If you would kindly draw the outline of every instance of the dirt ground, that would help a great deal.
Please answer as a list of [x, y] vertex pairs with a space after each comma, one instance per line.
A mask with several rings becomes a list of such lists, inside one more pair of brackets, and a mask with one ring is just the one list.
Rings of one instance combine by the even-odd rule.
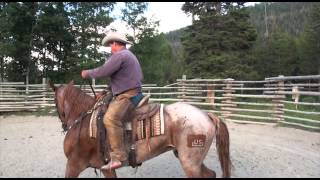
[[[239, 124], [227, 122], [230, 134], [230, 141], [231, 159], [233, 164], [232, 177], [240, 178], [245, 177], [261, 177], [265, 178], [272, 177], [304, 177], [313, 178], [320, 177], [320, 133], [307, 131], [288, 127], [283, 127], [268, 125], [261, 125]], [[66, 159], [63, 152], [63, 143], [64, 135], [62, 132], [61, 124], [57, 117], [53, 116], [0, 116], [0, 177], [26, 177], [30, 178], [35, 177], [64, 177]], [[145, 162], [138, 168], [124, 167], [117, 170], [118, 177], [154, 177], [159, 178], [186, 177], [178, 161], [171, 150], [150, 160]], [[206, 165], [217, 172], [217, 176], [221, 178], [221, 171], [217, 157], [215, 144], [213, 144], [205, 160]], [[98, 170], [98, 176], [94, 173], [94, 169], [89, 168], [80, 174], [80, 177], [103, 177]]]

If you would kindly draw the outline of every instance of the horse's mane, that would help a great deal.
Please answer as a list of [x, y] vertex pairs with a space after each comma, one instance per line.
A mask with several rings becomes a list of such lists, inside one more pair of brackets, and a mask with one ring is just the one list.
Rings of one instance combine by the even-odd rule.
[[95, 99], [80, 89], [76, 87], [71, 84], [68, 84], [65, 88], [64, 98], [70, 102], [71, 104], [72, 102], [71, 107], [70, 114], [75, 115], [77, 116], [83, 112], [87, 111], [91, 108], [92, 108], [95, 102]]

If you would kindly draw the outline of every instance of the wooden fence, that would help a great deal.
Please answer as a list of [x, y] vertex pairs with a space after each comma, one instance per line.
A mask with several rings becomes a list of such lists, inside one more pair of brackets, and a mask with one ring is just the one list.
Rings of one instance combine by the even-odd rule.
[[[225, 120], [241, 123], [270, 124], [282, 124], [316, 130], [320, 130], [320, 75], [311, 75], [309, 76], [282, 76], [266, 78], [260, 81], [239, 81], [232, 79], [185, 79], [187, 78], [177, 79], [176, 83], [160, 87], [155, 84], [144, 84], [142, 89], [144, 94], [148, 94], [151, 96], [150, 101], [163, 103], [182, 102], [188, 103], [196, 106], [208, 112], [213, 112]], [[2, 82], [0, 85], [0, 112], [29, 111], [36, 111], [43, 108], [54, 107], [53, 97], [53, 93], [48, 87], [44, 78], [43, 83], [39, 84], [26, 85], [22, 82]], [[83, 86], [76, 85], [92, 96], [93, 94], [89, 85]], [[93, 82], [93, 86], [96, 92], [105, 88], [105, 85], [95, 85]]]

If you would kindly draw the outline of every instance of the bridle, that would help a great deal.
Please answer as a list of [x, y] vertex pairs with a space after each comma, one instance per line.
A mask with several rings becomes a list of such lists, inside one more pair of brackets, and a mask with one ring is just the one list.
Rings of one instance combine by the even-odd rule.
[[[60, 103], [62, 107], [58, 106], [57, 97], [56, 99], [57, 94], [56, 93], [54, 99], [57, 110], [58, 115], [60, 120], [62, 124], [63, 132], [65, 132], [65, 133], [77, 124], [83, 119], [84, 116], [82, 114], [84, 113], [81, 113], [80, 117], [83, 117], [81, 118], [77, 118], [68, 128], [68, 124], [70, 112], [69, 113], [67, 117], [64, 111], [60, 114], [60, 109], [64, 110], [65, 99], [66, 93], [68, 89], [64, 89], [64, 91], [62, 97], [61, 103]], [[72, 111], [72, 107], [74, 106], [74, 102], [76, 101], [76, 97], [75, 99], [70, 105], [71, 109], [69, 110]], [[68, 88], [68, 86], [64, 87], [67, 88]], [[61, 86], [58, 88], [59, 89]]]
[[[87, 82], [87, 84], [89, 84], [92, 91], [96, 100], [97, 97], [96, 94], [92, 86], [92, 81], [89, 79], [85, 79], [87, 80], [83, 82]], [[80, 86], [80, 90], [81, 88], [81, 86], [86, 83], [82, 83]]]
[[[57, 94], [55, 92], [55, 96], [54, 99], [57, 110], [58, 115], [60, 120], [62, 124], [63, 132], [66, 133], [72, 128], [74, 127], [82, 121], [87, 115], [91, 114], [94, 110], [98, 108], [100, 106], [94, 107], [85, 112], [82, 112], [78, 118], [68, 127], [68, 122], [69, 117], [68, 117], [66, 117], [64, 110], [60, 115], [59, 107], [57, 101], [57, 97], [56, 99]], [[61, 105], [64, 106], [65, 102], [65, 98], [66, 92], [68, 89], [65, 89], [62, 96], [62, 101]], [[96, 100], [96, 95], [94, 90], [90, 82], [91, 81], [88, 81], [90, 85], [92, 91], [93, 91]], [[74, 107], [74, 102], [77, 100], [75, 100], [71, 103], [70, 107], [71, 107], [70, 111], [72, 110], [73, 105]], [[64, 107], [60, 107], [60, 109], [64, 109]], [[70, 115], [70, 112], [69, 112], [68, 116]], [[68, 88], [68, 86], [64, 87], [67, 88]], [[61, 86], [58, 88], [59, 89]]]

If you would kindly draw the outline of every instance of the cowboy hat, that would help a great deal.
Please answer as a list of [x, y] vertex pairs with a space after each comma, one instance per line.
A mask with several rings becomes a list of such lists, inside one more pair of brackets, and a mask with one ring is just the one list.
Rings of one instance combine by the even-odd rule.
[[125, 36], [125, 35], [117, 33], [118, 32], [111, 32], [110, 34], [104, 37], [102, 41], [102, 45], [105, 46], [105, 45], [108, 46], [110, 42], [115, 41], [121, 42], [127, 44], [131, 44], [133, 43], [129, 42]]

